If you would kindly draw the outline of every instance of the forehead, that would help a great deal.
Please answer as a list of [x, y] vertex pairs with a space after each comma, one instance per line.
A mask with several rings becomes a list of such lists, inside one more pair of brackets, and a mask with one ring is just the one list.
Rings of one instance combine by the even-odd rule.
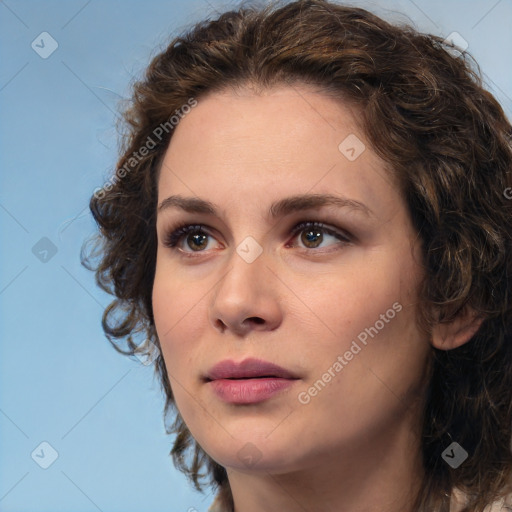
[[162, 164], [158, 186], [160, 203], [165, 196], [172, 194], [205, 197], [216, 196], [215, 203], [234, 202], [241, 196], [258, 203], [268, 198], [269, 202], [280, 197], [308, 193], [337, 193], [358, 200], [376, 202], [389, 191], [383, 190], [383, 182], [391, 186], [389, 173], [384, 164], [371, 149], [359, 122], [357, 109], [328, 96], [308, 85], [284, 85], [256, 94], [251, 89], [228, 90], [212, 93], [198, 100], [198, 104], [180, 121], [173, 134]]

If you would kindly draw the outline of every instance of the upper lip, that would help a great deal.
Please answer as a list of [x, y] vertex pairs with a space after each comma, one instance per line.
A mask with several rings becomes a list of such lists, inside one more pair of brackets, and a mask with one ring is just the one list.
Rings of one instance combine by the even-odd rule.
[[209, 371], [206, 376], [206, 380], [210, 381], [212, 380], [233, 378], [231, 379], [265, 377], [272, 377], [294, 379], [298, 378], [295, 374], [275, 364], [262, 360], [253, 358], [249, 358], [237, 363], [232, 360], [224, 360], [214, 365]]

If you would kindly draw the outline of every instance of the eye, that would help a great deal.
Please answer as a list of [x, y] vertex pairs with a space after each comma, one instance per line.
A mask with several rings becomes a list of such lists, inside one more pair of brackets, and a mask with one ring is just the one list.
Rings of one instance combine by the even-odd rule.
[[300, 234], [300, 240], [306, 249], [316, 249], [325, 239], [325, 233], [329, 237], [334, 238], [343, 243], [350, 243], [350, 238], [345, 234], [335, 229], [326, 226], [320, 222], [305, 221], [300, 223], [293, 228], [292, 233], [295, 237]]
[[[200, 252], [208, 246], [208, 237], [211, 237], [202, 225], [189, 225], [185, 224], [185, 225], [180, 226], [166, 235], [163, 244], [167, 247], [173, 248], [180, 244], [181, 246], [182, 239], [186, 237], [186, 241], [189, 247], [193, 248], [191, 252]], [[183, 252], [190, 252], [184, 250], [180, 247]]]
[[[208, 248], [208, 237], [213, 238], [204, 226], [198, 225], [185, 224], [178, 227], [167, 234], [164, 239], [163, 245], [170, 248], [177, 248], [188, 255], [203, 252]], [[298, 224], [291, 230], [294, 240], [301, 233], [300, 240], [303, 245], [302, 247], [295, 244], [287, 244], [287, 247], [298, 247], [307, 251], [316, 249], [324, 242], [327, 236], [335, 239], [343, 245], [351, 242], [349, 236], [343, 232], [327, 226], [320, 222], [306, 221]], [[190, 250], [183, 249], [182, 246], [184, 239]]]

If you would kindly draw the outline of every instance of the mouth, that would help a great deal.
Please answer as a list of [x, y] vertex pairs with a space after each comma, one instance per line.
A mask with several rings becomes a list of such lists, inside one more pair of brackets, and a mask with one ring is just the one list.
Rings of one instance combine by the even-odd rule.
[[215, 365], [205, 377], [204, 381], [208, 384], [218, 398], [225, 402], [233, 404], [254, 404], [265, 401], [293, 385], [293, 383], [301, 378], [292, 372], [272, 363], [256, 359], [247, 359], [238, 364], [231, 360], [226, 360]]
[[231, 378], [212, 380], [208, 381], [208, 385], [216, 396], [223, 401], [227, 403], [241, 405], [256, 404], [266, 401], [290, 388], [298, 379], [289, 379], [277, 377], [256, 377], [254, 378], [239, 378], [235, 379]]
[[273, 363], [258, 359], [249, 358], [237, 363], [232, 360], [225, 360], [218, 363], [212, 367], [205, 377], [205, 380], [210, 381], [222, 379], [255, 379], [264, 378], [299, 379], [298, 375]]
[[[225, 377], [221, 379], [215, 379], [205, 378], [206, 382], [211, 382], [217, 380], [231, 380], [235, 381], [242, 380], [247, 380], [268, 379], [282, 379], [285, 377], [281, 377], [274, 375], [269, 375], [248, 376], [240, 377]], [[291, 379], [294, 380], [296, 379]]]

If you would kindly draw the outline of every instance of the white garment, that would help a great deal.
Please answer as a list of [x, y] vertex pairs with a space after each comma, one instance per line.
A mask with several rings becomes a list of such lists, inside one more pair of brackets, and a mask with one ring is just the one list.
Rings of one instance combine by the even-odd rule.
[[[487, 506], [484, 510], [484, 512], [505, 512], [512, 511], [512, 493], [505, 498], [503, 498]], [[456, 489], [452, 494], [450, 506], [450, 512], [459, 512], [463, 507], [465, 502], [465, 498], [463, 493]]]

